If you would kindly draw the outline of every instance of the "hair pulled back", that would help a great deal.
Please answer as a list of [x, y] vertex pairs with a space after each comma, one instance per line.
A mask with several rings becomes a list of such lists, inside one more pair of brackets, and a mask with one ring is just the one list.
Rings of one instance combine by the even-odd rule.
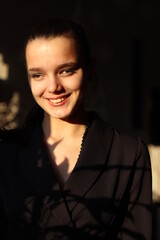
[[46, 38], [46, 39], [63, 36], [65, 37], [74, 39], [78, 58], [83, 67], [90, 67], [91, 63], [90, 51], [89, 47], [88, 40], [82, 26], [79, 24], [69, 19], [62, 18], [58, 17], [54, 17], [48, 19], [44, 21], [39, 22], [31, 31], [25, 43], [25, 50], [28, 43], [38, 38]]

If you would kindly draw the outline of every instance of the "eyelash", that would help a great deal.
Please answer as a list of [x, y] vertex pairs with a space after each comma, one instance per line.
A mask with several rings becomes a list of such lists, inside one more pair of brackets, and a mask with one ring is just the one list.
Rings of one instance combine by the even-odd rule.
[[37, 77], [37, 79], [43, 76], [42, 75], [41, 73], [34, 73], [28, 76], [31, 78], [36, 79]]
[[59, 75], [68, 75], [66, 76], [71, 75], [75, 73], [75, 68], [71, 68], [67, 69], [64, 69], [60, 71]]
[[[70, 76], [76, 72], [76, 68], [74, 67], [70, 68], [68, 68], [60, 70], [59, 72], [59, 76], [65, 77]], [[43, 74], [41, 73], [31, 73], [30, 75], [29, 73], [29, 78], [32, 79], [39, 79], [43, 78]]]

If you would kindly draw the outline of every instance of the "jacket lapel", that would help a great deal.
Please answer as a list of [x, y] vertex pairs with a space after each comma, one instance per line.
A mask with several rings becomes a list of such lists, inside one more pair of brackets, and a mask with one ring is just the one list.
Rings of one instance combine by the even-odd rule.
[[68, 215], [68, 210], [72, 211], [75, 208], [79, 206], [79, 199], [84, 198], [90, 189], [96, 182], [102, 173], [108, 158], [111, 147], [112, 146], [113, 132], [112, 128], [107, 126], [103, 126], [105, 123], [99, 119], [95, 119], [92, 123], [90, 127], [83, 147], [81, 152], [80, 157], [74, 169], [66, 183], [64, 187], [63, 191], [59, 191], [59, 186], [56, 178], [50, 165], [45, 147], [43, 141], [43, 136], [41, 126], [37, 125], [31, 135], [29, 140], [26, 145], [23, 146], [19, 153], [19, 159], [21, 168], [30, 186], [33, 190], [33, 193], [39, 197], [40, 201], [43, 201], [42, 206], [49, 210], [48, 214], [53, 217], [54, 215], [54, 220], [52, 218], [52, 225], [53, 221], [57, 224], [62, 225], [66, 224], [68, 226], [72, 225], [71, 219], [72, 217]]
[[40, 127], [37, 125], [28, 140], [22, 147], [19, 152], [19, 159], [20, 165], [28, 182], [33, 190], [41, 196], [45, 195], [53, 186], [57, 184], [57, 182], [54, 176], [49, 163], [44, 147], [43, 140], [43, 136]]
[[[68, 203], [70, 210], [78, 206], [78, 201], [86, 196], [88, 192], [94, 185], [98, 179], [101, 175], [104, 169], [107, 162], [112, 145], [113, 137], [113, 129], [105, 124], [101, 119], [95, 119], [92, 123], [90, 127], [83, 147], [80, 156], [79, 160], [64, 187], [64, 191], [68, 192], [67, 197]], [[74, 200], [77, 199], [77, 201]]]
[[47, 221], [52, 223], [52, 225], [58, 225], [70, 224], [70, 220], [64, 201], [62, 193], [59, 189], [59, 185], [51, 167], [43, 141], [43, 136], [41, 128], [42, 127], [37, 125], [26, 144], [20, 149], [19, 154], [19, 160], [21, 168], [26, 179], [30, 189], [32, 189], [32, 193], [33, 197], [33, 201], [39, 202], [39, 207], [41, 212], [45, 212], [45, 218], [41, 220], [41, 226], [45, 225], [46, 217]]

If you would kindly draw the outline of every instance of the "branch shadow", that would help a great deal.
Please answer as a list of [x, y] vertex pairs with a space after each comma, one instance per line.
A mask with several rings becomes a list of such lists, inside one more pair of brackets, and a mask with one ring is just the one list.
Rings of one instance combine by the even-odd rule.
[[[77, 239], [91, 239], [95, 240], [105, 239], [116, 240], [114, 239], [124, 239], [118, 236], [119, 232], [126, 236], [126, 239], [146, 240], [145, 236], [137, 231], [129, 227], [123, 226], [124, 219], [126, 218], [134, 224], [135, 219], [131, 212], [136, 207], [141, 208], [147, 211], [152, 212], [151, 207], [143, 202], [139, 201], [140, 190], [139, 190], [135, 199], [132, 203], [130, 200], [129, 188], [131, 187], [135, 171], [143, 171], [145, 170], [137, 167], [131, 175], [121, 199], [116, 197], [116, 190], [113, 194], [111, 198], [100, 195], [100, 196], [94, 194], [94, 185], [100, 186], [98, 183], [102, 176], [98, 176], [92, 187], [82, 196], [73, 193], [68, 189], [52, 189], [47, 195], [42, 198], [36, 196], [26, 197], [24, 207], [20, 217], [21, 228], [27, 237], [26, 239], [41, 239], [45, 240], [58, 239]], [[96, 171], [103, 168], [100, 164], [93, 167], [91, 166], [76, 169], [77, 172], [84, 171]], [[119, 166], [110, 166], [102, 173], [104, 173], [122, 168]], [[132, 167], [124, 166], [123, 171], [130, 171]], [[64, 164], [66, 165], [67, 158], [65, 159]], [[117, 178], [117, 189], [119, 183]], [[127, 206], [131, 206], [129, 211]], [[140, 188], [142, 187], [142, 182]], [[148, 171], [150, 170], [144, 169]]]

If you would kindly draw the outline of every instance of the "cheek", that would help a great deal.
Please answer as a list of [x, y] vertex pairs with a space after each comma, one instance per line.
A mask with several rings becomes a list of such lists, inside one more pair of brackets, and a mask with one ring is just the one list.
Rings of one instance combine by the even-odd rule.
[[75, 78], [69, 80], [67, 84], [63, 84], [67, 86], [65, 87], [68, 88], [68, 89], [73, 91], [77, 91], [82, 89], [84, 84], [83, 83], [83, 78], [82, 77], [79, 77]]
[[71, 90], [76, 91], [81, 90], [82, 86], [83, 85], [77, 82], [74, 82], [70, 87]]
[[43, 84], [39, 82], [32, 82], [31, 80], [30, 84], [30, 88], [32, 93], [35, 97], [41, 96], [43, 94], [44, 90], [44, 84]]

